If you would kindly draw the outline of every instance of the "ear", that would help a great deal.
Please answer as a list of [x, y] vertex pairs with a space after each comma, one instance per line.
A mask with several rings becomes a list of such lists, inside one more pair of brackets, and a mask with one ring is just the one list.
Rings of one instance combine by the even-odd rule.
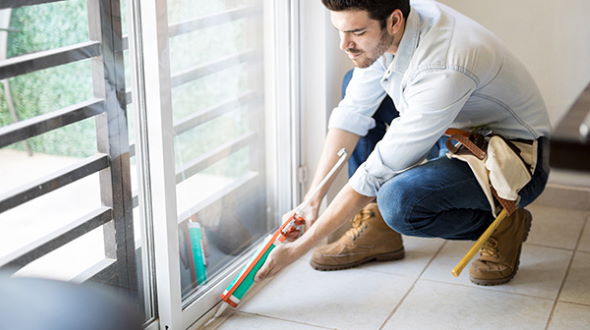
[[402, 10], [396, 9], [390, 15], [387, 19], [387, 24], [386, 28], [390, 34], [394, 34], [399, 32], [403, 26], [405, 20], [401, 11]]

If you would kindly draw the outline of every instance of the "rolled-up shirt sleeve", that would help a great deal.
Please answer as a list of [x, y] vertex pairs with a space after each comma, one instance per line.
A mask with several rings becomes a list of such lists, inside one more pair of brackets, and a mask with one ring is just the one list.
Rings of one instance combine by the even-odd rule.
[[361, 136], [365, 136], [369, 130], [375, 127], [375, 121], [372, 117], [375, 112], [387, 94], [380, 84], [385, 69], [380, 59], [367, 68], [362, 69], [358, 68], [354, 69], [352, 78], [347, 87], [345, 97], [332, 112], [328, 124], [329, 128], [338, 128]]
[[444, 132], [452, 123], [476, 87], [476, 82], [470, 77], [462, 72], [451, 70], [430, 70], [419, 72], [407, 85], [401, 96], [401, 101], [398, 107], [401, 116], [393, 120], [383, 139], [376, 146], [365, 162], [361, 165], [350, 179], [349, 183], [354, 190], [365, 196], [375, 196], [382, 185], [396, 175], [422, 162], [425, 156]]

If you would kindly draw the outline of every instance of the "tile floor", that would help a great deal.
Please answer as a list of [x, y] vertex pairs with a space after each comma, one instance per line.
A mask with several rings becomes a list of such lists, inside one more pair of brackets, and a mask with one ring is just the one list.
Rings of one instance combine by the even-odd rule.
[[243, 303], [239, 310], [228, 313], [216, 329], [461, 329], [590, 329], [590, 211], [569, 210], [536, 205], [529, 208], [534, 214], [533, 229], [523, 249], [519, 273], [509, 284], [495, 287], [480, 287], [470, 283], [467, 268], [457, 280], [450, 274], [450, 270], [470, 246], [471, 242], [446, 241], [437, 239], [405, 238], [406, 258], [401, 261], [369, 264], [353, 269], [331, 272], [314, 271], [308, 264], [309, 256], [303, 258], [281, 273]]

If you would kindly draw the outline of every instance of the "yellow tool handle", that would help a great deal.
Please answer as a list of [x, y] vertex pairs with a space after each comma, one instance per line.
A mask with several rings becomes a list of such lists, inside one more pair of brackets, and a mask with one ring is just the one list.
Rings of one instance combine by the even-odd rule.
[[484, 244], [507, 215], [507, 212], [504, 208], [492, 223], [473, 245], [463, 258], [459, 262], [452, 270], [451, 272], [453, 276], [458, 277], [467, 264], [473, 257], [481, 248], [483, 244]]

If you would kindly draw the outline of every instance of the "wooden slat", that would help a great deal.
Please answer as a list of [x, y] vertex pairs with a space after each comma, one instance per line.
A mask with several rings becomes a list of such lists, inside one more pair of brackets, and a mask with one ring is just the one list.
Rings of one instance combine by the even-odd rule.
[[222, 24], [228, 22], [251, 16], [259, 15], [263, 12], [260, 6], [246, 6], [225, 11], [175, 24], [169, 26], [169, 36], [172, 37], [192, 32], [204, 28]]
[[235, 110], [242, 105], [250, 102], [256, 98], [256, 93], [252, 91], [248, 91], [236, 98], [220, 104], [211, 107], [186, 118], [178, 122], [174, 126], [175, 135], [179, 135], [201, 124], [211, 120], [231, 111]]
[[58, 110], [32, 118], [17, 122], [0, 128], [0, 148], [4, 147], [9, 145], [47, 132], [100, 114], [105, 111], [105, 106], [103, 100], [97, 99], [93, 99]]
[[176, 182], [177, 184], [181, 182], [219, 161], [227, 157], [231, 154], [251, 144], [255, 141], [256, 133], [252, 132], [249, 132], [237, 138], [236, 139], [210, 151], [190, 162], [176, 174]]
[[109, 157], [104, 154], [98, 154], [85, 159], [80, 162], [23, 186], [7, 192], [7, 193], [0, 195], [0, 213], [27, 202], [64, 186], [108, 167], [109, 165]]
[[56, 2], [65, 1], [63, 0], [2, 0], [0, 3], [0, 9], [11, 8], [16, 8], [26, 6], [42, 4]]
[[33, 261], [51, 252], [98, 227], [108, 222], [112, 219], [112, 209], [107, 207], [102, 207], [45, 236], [10, 254], [5, 256], [0, 259], [0, 269], [10, 269], [10, 271], [15, 271]]
[[82, 43], [44, 51], [19, 56], [0, 61], [0, 80], [40, 70], [65, 64], [90, 58], [95, 57], [100, 55], [100, 44], [96, 41], [90, 41]]
[[[87, 280], [99, 283], [103, 285], [112, 286], [116, 286], [121, 281], [121, 277], [126, 275], [120, 273], [121, 265], [116, 259], [115, 262], [111, 263], [106, 267], [101, 270], [90, 278]], [[138, 289], [133, 289], [134, 291]]]
[[221, 71], [228, 68], [254, 59], [256, 52], [252, 50], [248, 50], [240, 53], [227, 56], [222, 58], [184, 71], [171, 77], [171, 85], [173, 88], [207, 75]]
[[98, 274], [113, 266], [116, 262], [116, 259], [110, 258], [104, 258], [99, 261], [87, 269], [80, 273], [70, 280], [70, 282], [81, 283], [85, 282], [89, 280]]

